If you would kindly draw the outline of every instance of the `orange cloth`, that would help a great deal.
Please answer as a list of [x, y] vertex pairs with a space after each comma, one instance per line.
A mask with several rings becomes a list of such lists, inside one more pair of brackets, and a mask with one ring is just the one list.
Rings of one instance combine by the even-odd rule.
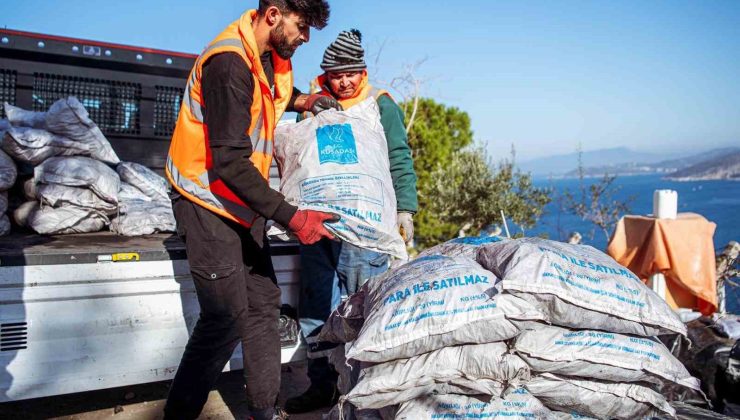
[[682, 307], [696, 309], [706, 316], [714, 313], [717, 308], [716, 273], [716, 262], [713, 240], [716, 224], [710, 222], [700, 215], [692, 213], [679, 213], [676, 220], [637, 216], [625, 216], [620, 220], [607, 248], [607, 253], [621, 264], [627, 267], [644, 281], [654, 274], [660, 272], [666, 277], [666, 300], [673, 308]]

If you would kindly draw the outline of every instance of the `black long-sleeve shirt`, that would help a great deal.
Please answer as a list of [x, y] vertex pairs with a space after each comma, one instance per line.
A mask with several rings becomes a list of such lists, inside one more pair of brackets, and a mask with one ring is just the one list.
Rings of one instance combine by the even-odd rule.
[[[283, 195], [272, 189], [251, 161], [252, 144], [248, 131], [251, 121], [251, 106], [253, 102], [254, 83], [253, 76], [241, 57], [234, 53], [222, 53], [214, 56], [205, 63], [202, 70], [201, 85], [204, 104], [202, 108], [205, 124], [207, 128], [210, 149], [215, 173], [233, 192], [253, 210], [265, 218], [274, 220], [286, 227], [298, 208], [286, 203]], [[269, 53], [263, 56], [261, 61], [271, 87], [274, 83], [274, 73]], [[292, 110], [296, 98], [300, 93], [295, 87], [287, 109]]]

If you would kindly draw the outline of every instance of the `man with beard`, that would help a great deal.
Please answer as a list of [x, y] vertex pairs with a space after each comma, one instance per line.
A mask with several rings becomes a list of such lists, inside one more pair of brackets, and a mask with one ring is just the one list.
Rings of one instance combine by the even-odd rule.
[[260, 0], [258, 9], [247, 11], [212, 41], [197, 59], [188, 81], [166, 163], [166, 175], [173, 187], [172, 199], [178, 234], [184, 240], [200, 308], [200, 315], [186, 347], [164, 409], [166, 419], [194, 419], [198, 417], [220, 373], [238, 343], [242, 344], [247, 403], [254, 420], [285, 418], [283, 412], [275, 407], [280, 383], [280, 345], [278, 327], [280, 296], [265, 233], [265, 221], [271, 219], [290, 229], [303, 244], [313, 243], [322, 238], [334, 238], [323, 223], [339, 220], [332, 214], [298, 209], [285, 201], [283, 196], [269, 187], [268, 182], [272, 157], [274, 128], [284, 111], [311, 112], [315, 114], [329, 108], [342, 109], [335, 100], [317, 95], [303, 95], [292, 86], [291, 56], [300, 45], [309, 40], [310, 27], [324, 28], [329, 16], [329, 6], [325, 0]]

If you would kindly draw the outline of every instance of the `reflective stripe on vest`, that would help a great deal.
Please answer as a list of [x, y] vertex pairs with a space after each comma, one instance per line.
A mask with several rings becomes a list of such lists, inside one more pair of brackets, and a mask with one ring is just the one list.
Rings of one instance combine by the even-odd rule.
[[187, 83], [183, 98], [183, 102], [189, 107], [191, 113], [195, 119], [202, 123], [204, 122], [204, 118], [202, 114], [201, 106], [198, 102], [193, 100], [191, 93], [192, 86], [189, 82]]
[[236, 47], [244, 51], [244, 47], [240, 39], [225, 39], [216, 42], [204, 49], [194, 67], [185, 89], [184, 102], [189, 105], [191, 113], [199, 122], [203, 123], [204, 121], [200, 104], [191, 97], [191, 92], [197, 80], [196, 69], [200, 67], [202, 59], [210, 52], [218, 48], [225, 47]]
[[259, 215], [249, 208], [241, 206], [204, 188], [210, 185], [210, 179], [216, 180], [215, 173], [207, 171], [202, 174], [198, 177], [203, 186], [198, 185], [186, 177], [182, 176], [170, 157], [168, 156], [166, 165], [170, 175], [175, 183], [187, 193], [197, 198], [214, 207], [223, 209], [245, 221], [249, 222], [254, 220]]
[[[250, 134], [250, 138], [252, 145], [252, 152], [262, 153], [266, 155], [272, 155], [273, 151], [273, 145], [271, 141], [267, 141], [260, 133], [264, 124], [262, 120], [264, 111], [261, 107], [260, 112], [254, 128]], [[204, 123], [204, 117], [202, 113], [201, 104], [192, 99], [191, 91], [196, 81], [196, 72], [192, 71], [185, 90], [183, 101], [189, 106], [191, 113], [199, 122]], [[194, 68], [198, 68], [203, 57], [214, 49], [226, 46], [237, 47], [244, 51], [244, 47], [240, 40], [236, 39], [224, 39], [213, 44], [205, 49], [198, 60]]]
[[289, 60], [282, 60], [273, 50], [272, 57], [275, 74], [274, 94], [270, 94], [270, 89], [258, 55], [258, 49], [251, 24], [257, 16], [257, 10], [249, 10], [229, 26], [210, 44], [206, 47], [196, 61], [187, 81], [182, 104], [170, 147], [166, 168], [166, 174], [171, 184], [185, 197], [222, 216], [247, 226], [252, 224], [257, 214], [249, 208], [246, 198], [242, 199], [217, 176], [218, 172], [214, 170], [212, 156], [209, 149], [207, 128], [205, 124], [202, 79], [203, 67], [212, 56], [223, 53], [238, 54], [243, 60], [254, 81], [253, 92], [247, 92], [253, 96], [253, 103], [248, 110], [249, 126], [244, 134], [249, 136], [252, 151], [250, 161], [268, 183], [273, 151], [273, 131], [275, 122], [282, 114], [292, 91], [292, 68]]
[[264, 110], [260, 108], [260, 113], [256, 124], [253, 130], [250, 135], [252, 146], [252, 153], [262, 153], [266, 155], [272, 155], [273, 151], [273, 141], [267, 141], [261, 134], [262, 129], [263, 125], [263, 114]]

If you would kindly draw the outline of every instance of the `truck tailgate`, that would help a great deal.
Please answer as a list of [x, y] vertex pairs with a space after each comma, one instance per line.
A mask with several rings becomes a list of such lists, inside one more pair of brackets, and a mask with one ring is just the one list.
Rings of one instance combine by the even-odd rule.
[[[130, 238], [117, 236], [108, 232], [91, 234], [49, 236], [14, 234], [0, 240], [0, 402], [165, 380], [173, 377], [191, 330], [198, 317], [198, 306], [183, 244], [175, 235], [165, 234]], [[273, 259], [284, 305], [297, 306], [298, 246], [292, 242], [272, 242]], [[283, 342], [282, 359], [284, 363], [302, 358], [299, 341]], [[242, 368], [240, 345], [225, 370]]]

